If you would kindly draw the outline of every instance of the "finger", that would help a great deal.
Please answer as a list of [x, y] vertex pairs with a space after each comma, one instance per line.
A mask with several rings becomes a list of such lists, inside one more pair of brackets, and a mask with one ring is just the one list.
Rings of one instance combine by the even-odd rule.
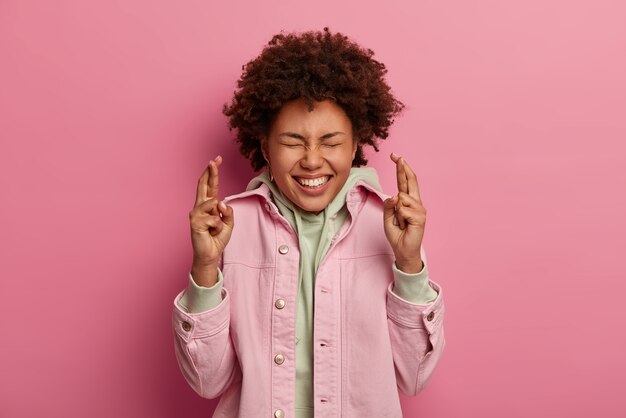
[[412, 225], [417, 226], [424, 225], [426, 221], [425, 215], [426, 214], [416, 209], [411, 207], [402, 206], [398, 211], [399, 216], [404, 219], [407, 225]]
[[210, 169], [209, 172], [208, 184], [207, 193], [207, 199], [217, 198], [218, 192], [219, 183], [218, 170], [218, 164], [212, 159], [209, 164]]
[[405, 229], [406, 225], [406, 223], [405, 219], [402, 215], [400, 210], [404, 207], [401, 203], [400, 198], [401, 200], [401, 193], [398, 193], [397, 197], [396, 198], [397, 202], [395, 208], [395, 215], [398, 221], [398, 225], [401, 229]]
[[392, 196], [394, 197], [389, 198], [384, 201], [384, 211], [383, 215], [384, 219], [384, 223], [386, 224], [390, 222], [395, 226], [399, 225], [398, 219], [395, 212], [396, 210], [397, 196]]
[[385, 222], [387, 222], [391, 220], [391, 218], [395, 216], [395, 208], [397, 201], [397, 196], [393, 196], [384, 200], [383, 205], [383, 215]]
[[398, 191], [407, 193], [408, 191], [407, 179], [402, 161], [403, 161], [402, 157], [398, 157], [396, 164], [396, 174]]
[[404, 206], [397, 211], [397, 213], [400, 220], [401, 218], [404, 224], [406, 228], [410, 225], [414, 225], [417, 221], [417, 216], [416, 211], [412, 208]]
[[207, 224], [210, 228], [209, 233], [213, 236], [217, 235], [221, 233], [224, 227], [224, 224], [222, 220], [219, 215], [208, 215], [207, 220]]
[[396, 206], [396, 211], [402, 211], [402, 216], [408, 224], [424, 224], [426, 217], [426, 210], [422, 204], [414, 197], [404, 193], [399, 192], [398, 196], [399, 196], [398, 203]]
[[220, 201], [217, 207], [221, 215], [221, 218], [224, 224], [231, 229], [235, 228], [234, 227], [234, 209], [230, 206], [226, 205], [224, 201]]
[[404, 230], [406, 227], [406, 221], [404, 217], [403, 218], [400, 211], [396, 211], [395, 216], [397, 220], [397, 225], [398, 225], [400, 229]]
[[216, 216], [219, 214], [216, 208], [218, 201], [217, 199], [207, 199], [197, 206], [197, 209], [204, 213], [210, 214]]
[[215, 159], [216, 160], [211, 160], [199, 178], [196, 193], [195, 207], [201, 204], [208, 198], [209, 180], [211, 172], [211, 161], [215, 161], [218, 168], [223, 160], [219, 154]]
[[210, 166], [208, 164], [207, 167], [203, 172], [198, 181], [196, 193], [196, 199], [195, 206], [198, 206], [204, 202], [207, 191], [207, 182], [209, 171]]
[[419, 188], [416, 175], [415, 174], [407, 162], [403, 158], [402, 162], [404, 166], [405, 172], [407, 178], [408, 194], [412, 196], [421, 202], [421, 198], [419, 192]]
[[191, 225], [191, 229], [198, 231], [210, 231], [214, 236], [216, 229], [219, 233], [223, 227], [223, 223], [220, 217], [216, 215], [211, 215], [207, 213], [195, 216]]
[[[207, 188], [207, 194], [206, 199], [214, 199], [217, 201], [218, 197], [219, 181], [219, 172], [218, 168], [222, 162], [222, 157], [218, 155], [215, 159], [210, 161], [209, 166], [209, 176]], [[216, 207], [213, 207], [211, 214], [218, 215], [219, 213]]]
[[418, 208], [422, 206], [420, 202], [413, 196], [409, 194], [401, 192], [399, 192], [398, 195], [398, 203], [396, 207], [396, 209], [398, 209], [403, 206]]

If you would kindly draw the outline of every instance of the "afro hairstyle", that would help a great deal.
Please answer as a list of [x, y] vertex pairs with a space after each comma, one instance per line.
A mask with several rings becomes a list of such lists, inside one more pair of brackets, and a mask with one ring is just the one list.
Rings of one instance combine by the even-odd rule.
[[242, 73], [230, 104], [224, 104], [223, 113], [227, 116], [229, 130], [237, 129], [236, 141], [240, 144], [240, 153], [250, 161], [255, 172], [267, 165], [261, 150], [261, 137], [268, 135], [273, 120], [285, 103], [300, 98], [308, 105], [309, 111], [313, 110], [315, 101], [332, 100], [344, 109], [352, 124], [353, 136], [357, 143], [357, 152], [351, 165], [358, 167], [367, 164], [362, 147], [367, 144], [379, 152], [377, 138], [386, 139], [394, 117], [403, 111], [404, 104], [395, 98], [384, 78], [387, 70], [384, 64], [373, 58], [374, 51], [363, 48], [341, 33], [333, 33], [326, 27], [321, 31], [309, 31], [301, 33], [275, 34], [258, 56], [242, 66]]

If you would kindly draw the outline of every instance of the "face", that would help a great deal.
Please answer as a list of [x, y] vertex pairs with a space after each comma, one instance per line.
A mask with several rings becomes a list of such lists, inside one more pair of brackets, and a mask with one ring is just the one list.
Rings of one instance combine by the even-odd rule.
[[268, 136], [262, 139], [264, 156], [271, 166], [271, 172], [278, 187], [289, 200], [305, 211], [317, 213], [325, 209], [346, 182], [357, 150], [357, 142], [353, 139], [351, 122], [344, 110], [331, 100], [315, 102], [314, 110], [309, 112], [306, 103], [301, 98], [284, 104], [273, 122]]

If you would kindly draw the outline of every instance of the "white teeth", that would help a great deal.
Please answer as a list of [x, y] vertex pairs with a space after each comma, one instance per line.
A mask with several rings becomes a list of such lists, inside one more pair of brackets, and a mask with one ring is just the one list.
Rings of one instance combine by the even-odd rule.
[[295, 179], [300, 183], [306, 186], [314, 187], [319, 186], [327, 182], [329, 178], [329, 176], [325, 176], [314, 179], [310, 179], [298, 178]]

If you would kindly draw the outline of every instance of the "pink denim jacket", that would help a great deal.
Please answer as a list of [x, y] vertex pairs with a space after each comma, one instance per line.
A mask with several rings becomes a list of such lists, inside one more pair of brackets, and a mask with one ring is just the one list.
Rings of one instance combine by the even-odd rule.
[[[398, 392], [412, 397], [424, 388], [439, 362], [445, 343], [443, 327], [444, 307], [440, 285], [430, 280], [431, 287], [439, 294], [433, 302], [423, 305], [407, 301], [392, 292], [393, 276], [391, 265], [395, 257], [383, 231], [383, 200], [389, 197], [360, 180], [347, 194], [346, 202], [350, 215], [335, 237], [317, 272], [315, 285], [314, 330], [314, 417], [353, 417], [400, 418], [402, 414]], [[213, 416], [222, 418], [245, 417], [292, 418], [295, 414], [295, 347], [297, 284], [299, 261], [298, 237], [272, 201], [270, 189], [264, 184], [259, 187], [224, 199], [235, 211], [235, 226], [231, 239], [220, 260], [220, 269], [223, 273], [222, 301], [217, 307], [200, 313], [185, 313], [177, 304], [184, 291], [175, 297], [172, 319], [176, 357], [185, 380], [203, 398], [221, 398]]]

